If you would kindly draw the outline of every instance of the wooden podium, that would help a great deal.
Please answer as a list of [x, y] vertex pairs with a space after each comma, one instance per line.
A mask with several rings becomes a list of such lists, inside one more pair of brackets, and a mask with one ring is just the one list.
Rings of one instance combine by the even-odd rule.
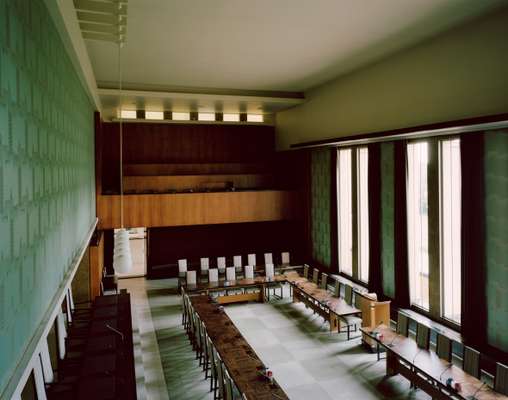
[[[376, 293], [360, 293], [356, 292], [356, 305], [362, 312], [362, 327], [374, 328], [381, 324], [388, 326], [390, 326], [390, 301], [378, 302]], [[375, 341], [366, 335], [362, 333], [362, 342], [371, 349], [373, 349], [375, 345]]]

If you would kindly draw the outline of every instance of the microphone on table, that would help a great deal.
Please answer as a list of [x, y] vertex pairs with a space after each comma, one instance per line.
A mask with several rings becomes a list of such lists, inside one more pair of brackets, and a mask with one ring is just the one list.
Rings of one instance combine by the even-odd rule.
[[371, 332], [372, 333], [376, 335], [380, 332], [375, 331], [382, 325], [383, 325], [384, 322], [382, 321], [381, 320]]
[[390, 347], [394, 346], [395, 339], [398, 337], [398, 333], [396, 332], [395, 331], [395, 335], [391, 341], [388, 345], [388, 347]]
[[439, 377], [439, 381], [441, 381], [443, 374], [453, 366], [453, 363], [450, 362], [448, 366], [442, 371]]
[[468, 398], [470, 400], [476, 400], [476, 395], [483, 387], [486, 383], [484, 381], [481, 386], [475, 391], [473, 395]]
[[124, 341], [124, 337], [123, 333], [116, 329], [112, 327], [108, 324], [105, 324], [106, 328], [107, 328], [112, 331], [119, 335], [121, 337], [122, 341], [123, 343]]
[[412, 362], [413, 366], [415, 363], [415, 361], [418, 355], [421, 353], [422, 349], [419, 349], [415, 355]]

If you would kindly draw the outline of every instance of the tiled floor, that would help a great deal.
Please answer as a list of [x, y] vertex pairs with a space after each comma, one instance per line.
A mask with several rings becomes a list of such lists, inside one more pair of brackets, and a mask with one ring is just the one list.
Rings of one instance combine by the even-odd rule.
[[[401, 377], [384, 378], [385, 363], [363, 349], [359, 339], [345, 341], [345, 334], [329, 334], [327, 323], [300, 304], [294, 304], [286, 299], [267, 304], [253, 303], [226, 306], [226, 311], [266, 365], [273, 370], [275, 377], [291, 399], [321, 400], [336, 399], [429, 399], [427, 395], [420, 391], [410, 390], [408, 381]], [[146, 385], [146, 399], [172, 399], [212, 399], [208, 389], [209, 382], [204, 380], [204, 375], [198, 365], [181, 324], [180, 299], [176, 292], [174, 280], [145, 281], [141, 278], [121, 280], [121, 287], [126, 287], [133, 295], [133, 305], [140, 327], [138, 348], [136, 352], [137, 374], [144, 374], [147, 378], [138, 377], [138, 383]], [[154, 330], [148, 333], [150, 326]]]

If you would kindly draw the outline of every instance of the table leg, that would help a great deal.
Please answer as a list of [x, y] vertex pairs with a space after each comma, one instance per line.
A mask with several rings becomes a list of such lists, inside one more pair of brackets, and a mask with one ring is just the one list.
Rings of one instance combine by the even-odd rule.
[[398, 360], [394, 353], [390, 351], [387, 351], [386, 358], [386, 373], [388, 376], [392, 376], [397, 374], [398, 372], [398, 367], [397, 369], [398, 364]]

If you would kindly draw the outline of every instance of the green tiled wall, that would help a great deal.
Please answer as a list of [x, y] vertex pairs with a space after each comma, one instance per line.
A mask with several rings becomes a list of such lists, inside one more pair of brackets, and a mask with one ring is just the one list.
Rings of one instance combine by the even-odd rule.
[[487, 335], [489, 344], [504, 351], [508, 351], [508, 225], [508, 131], [487, 132], [485, 140], [485, 186], [486, 196], [485, 200], [486, 218], [486, 263], [487, 267], [486, 278], [487, 310]]
[[311, 227], [312, 255], [313, 259], [325, 266], [331, 266], [330, 219], [330, 203], [331, 171], [330, 169], [331, 155], [329, 148], [322, 150], [316, 150], [312, 152], [311, 157]]
[[67, 54], [51, 18], [42, 0], [0, 0], [0, 394], [4, 388], [11, 373], [20, 358], [85, 237], [95, 217], [93, 109]]
[[394, 298], [395, 296], [395, 257], [394, 253], [395, 249], [394, 240], [394, 143], [387, 142], [381, 144], [381, 233], [381, 257], [382, 279], [382, 287], [385, 295]]

